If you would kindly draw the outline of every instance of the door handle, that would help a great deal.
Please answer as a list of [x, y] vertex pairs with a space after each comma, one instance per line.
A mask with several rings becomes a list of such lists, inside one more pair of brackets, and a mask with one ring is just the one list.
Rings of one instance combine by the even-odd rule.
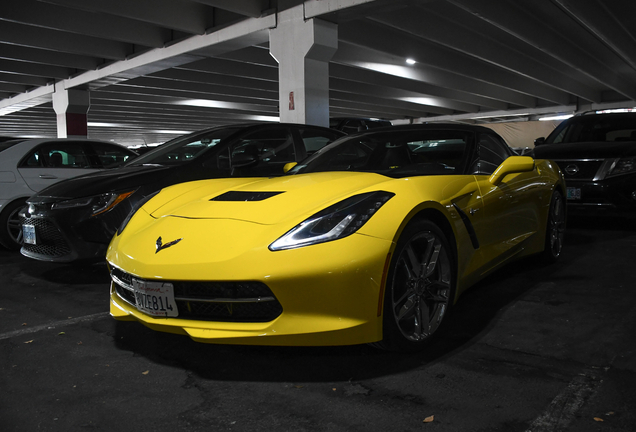
[[44, 179], [57, 179], [58, 177], [53, 175], [47, 174], [46, 174], [39, 175], [39, 178]]

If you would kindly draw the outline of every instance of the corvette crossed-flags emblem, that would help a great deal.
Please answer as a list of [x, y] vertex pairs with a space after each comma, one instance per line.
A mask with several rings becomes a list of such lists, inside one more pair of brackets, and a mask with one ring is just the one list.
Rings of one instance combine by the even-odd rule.
[[165, 249], [176, 244], [182, 240], [184, 238], [180, 238], [162, 245], [162, 238], [161, 236], [157, 239], [156, 244], [156, 252], [154, 253], [158, 253], [160, 250]]

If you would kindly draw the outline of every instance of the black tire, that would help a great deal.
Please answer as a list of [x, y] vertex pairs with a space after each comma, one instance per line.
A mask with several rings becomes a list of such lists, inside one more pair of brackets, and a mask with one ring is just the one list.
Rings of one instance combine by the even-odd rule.
[[20, 199], [9, 204], [5, 207], [0, 215], [0, 245], [1, 245], [10, 250], [19, 250], [22, 245], [22, 230], [18, 214], [21, 209], [25, 206], [25, 199]]
[[411, 352], [421, 350], [432, 340], [439, 335], [446, 322], [455, 297], [456, 275], [453, 253], [446, 237], [437, 225], [428, 220], [415, 220], [410, 223], [401, 235], [392, 258], [386, 284], [383, 311], [383, 340], [372, 345], [386, 350]]
[[544, 249], [540, 259], [545, 263], [549, 264], [554, 263], [558, 260], [562, 252], [566, 227], [566, 211], [565, 202], [561, 193], [556, 189], [552, 195], [549, 210], [548, 218], [546, 228], [546, 235]]

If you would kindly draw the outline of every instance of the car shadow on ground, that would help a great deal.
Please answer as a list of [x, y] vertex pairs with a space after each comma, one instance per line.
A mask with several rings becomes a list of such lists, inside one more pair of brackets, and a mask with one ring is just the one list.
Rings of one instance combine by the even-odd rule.
[[114, 322], [114, 341], [117, 348], [143, 356], [154, 362], [188, 370], [204, 379], [228, 381], [285, 382], [339, 382], [374, 378], [411, 370], [431, 364], [471, 346], [481, 332], [488, 327], [500, 311], [539, 282], [535, 275], [541, 274], [541, 279], [550, 277], [550, 271], [537, 271], [533, 260], [521, 276], [517, 265], [509, 266], [492, 275], [467, 291], [456, 304], [447, 326], [441, 335], [421, 352], [413, 353], [398, 353], [383, 351], [368, 345], [333, 347], [282, 347], [203, 344], [192, 341], [189, 337], [153, 331], [136, 322]]
[[110, 281], [108, 271], [105, 263], [85, 264], [72, 265], [56, 263], [47, 263], [41, 262], [37, 265], [33, 265], [33, 261], [26, 258], [19, 263], [21, 272], [30, 276], [36, 278], [52, 283], [66, 285], [91, 285], [102, 284], [107, 291]]

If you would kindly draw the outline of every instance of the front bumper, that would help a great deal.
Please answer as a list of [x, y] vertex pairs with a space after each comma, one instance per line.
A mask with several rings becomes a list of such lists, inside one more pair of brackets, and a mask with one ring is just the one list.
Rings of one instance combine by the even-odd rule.
[[121, 205], [109, 212], [95, 216], [91, 216], [90, 212], [84, 208], [55, 210], [51, 209], [51, 203], [31, 204], [26, 210], [20, 213], [20, 220], [22, 225], [30, 225], [34, 227], [36, 244], [30, 244], [24, 243], [20, 251], [23, 255], [37, 260], [62, 263], [79, 262], [93, 262], [103, 260], [105, 256], [109, 243], [117, 227], [126, 216], [130, 209], [129, 205]]
[[601, 213], [614, 214], [619, 214], [625, 216], [636, 216], [636, 175], [628, 175], [611, 178], [608, 178], [601, 181], [583, 181], [567, 180], [568, 198], [567, 202], [569, 214], [597, 214]]
[[[227, 282], [251, 281], [267, 286], [282, 310], [275, 318], [264, 322], [245, 321], [240, 317], [226, 317], [223, 322], [197, 319], [185, 319], [180, 316], [171, 318], [151, 316], [139, 311], [129, 297], [127, 301], [117, 292], [116, 279], [111, 283], [110, 314], [118, 320], [136, 320], [154, 330], [186, 335], [199, 342], [227, 344], [304, 346], [349, 345], [374, 342], [382, 339], [382, 322], [383, 274], [392, 242], [363, 235], [355, 234], [347, 238], [327, 243], [289, 250], [272, 252], [265, 248], [242, 255], [220, 263], [210, 262], [200, 269], [185, 270], [184, 274], [206, 273], [213, 276], [199, 281], [213, 280]], [[124, 271], [129, 265], [117, 254], [109, 255], [110, 266]], [[155, 280], [178, 280], [175, 274], [163, 279], [160, 268], [145, 268], [147, 272], [156, 274]]]

